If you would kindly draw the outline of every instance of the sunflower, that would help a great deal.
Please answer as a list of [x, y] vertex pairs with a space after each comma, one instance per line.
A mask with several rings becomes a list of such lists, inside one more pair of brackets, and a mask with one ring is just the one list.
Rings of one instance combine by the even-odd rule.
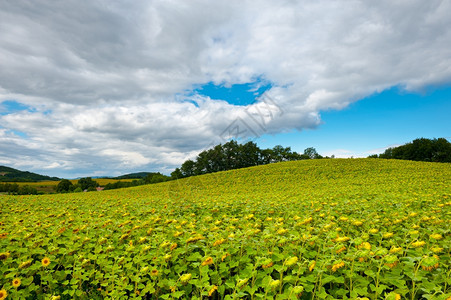
[[12, 284], [14, 288], [18, 288], [21, 284], [21, 282], [20, 278], [15, 278], [14, 280], [13, 278]]
[[0, 254], [0, 260], [6, 260], [10, 255], [10, 253], [8, 252], [3, 252], [1, 253]]
[[272, 280], [269, 285], [271, 289], [275, 289], [280, 286], [280, 282], [281, 284], [280, 280]]
[[366, 242], [364, 242], [358, 246], [359, 249], [370, 250], [371, 250], [372, 247], [370, 243]]
[[213, 287], [209, 290], [208, 295], [210, 298], [213, 294], [213, 293], [219, 288], [215, 285], [213, 285]]
[[315, 268], [316, 262], [317, 261], [312, 261], [314, 262], [311, 262], [309, 266], [309, 270], [310, 272]]
[[390, 238], [394, 236], [394, 233], [390, 232], [386, 232], [388, 233], [383, 234], [383, 238]]
[[228, 253], [227, 253], [223, 255], [222, 254], [221, 261], [223, 261], [229, 256], [231, 255]]
[[423, 270], [430, 271], [439, 267], [439, 257], [436, 255], [431, 256], [433, 257], [428, 257], [424, 258], [424, 259], [421, 266]]
[[171, 254], [168, 254], [164, 255], [163, 259], [166, 261], [169, 261], [172, 257], [172, 255]]
[[212, 257], [209, 257], [203, 261], [201, 265], [204, 266], [213, 264], [214, 262]]
[[154, 277], [158, 276], [159, 272], [158, 270], [154, 269], [153, 269], [150, 274], [153, 278]]
[[263, 264], [262, 267], [264, 269], [266, 269], [271, 267], [275, 264], [272, 262], [267, 263], [269, 264]]
[[423, 241], [418, 241], [414, 242], [411, 244], [414, 248], [418, 248], [424, 246], [426, 243]]
[[286, 266], [291, 266], [297, 263], [298, 262], [298, 258], [299, 257], [296, 256], [292, 257], [286, 260], [285, 263]]
[[173, 243], [170, 248], [171, 251], [175, 249], [176, 247], [177, 249], [178, 244], [177, 243]]
[[430, 237], [432, 239], [439, 240], [443, 238], [444, 237], [440, 234], [431, 234]]
[[345, 263], [341, 261], [342, 262], [337, 263], [332, 266], [332, 271], [334, 272], [339, 269], [345, 266]]
[[191, 279], [192, 275], [190, 273], [186, 273], [182, 275], [181, 275], [179, 279], [182, 283], [186, 283]]
[[363, 222], [361, 221], [355, 221], [354, 220], [353, 225], [358, 226], [364, 225], [363, 224]]
[[340, 247], [340, 248], [336, 250], [337, 255], [338, 254], [346, 250], [346, 248], [347, 247], [344, 246]]
[[50, 263], [51, 262], [49, 258], [48, 257], [44, 257], [41, 262], [42, 262], [42, 266], [45, 267], [47, 267]]
[[19, 269], [23, 269], [29, 267], [31, 265], [32, 261], [30, 260], [23, 262], [19, 265]]
[[7, 290], [1, 289], [0, 292], [0, 300], [4, 300], [7, 296], [8, 295], [6, 291]]
[[222, 244], [227, 241], [225, 240], [227, 239], [222, 238], [218, 240], [216, 240], [213, 244], [213, 246], [217, 246]]
[[402, 250], [402, 247], [397, 247], [393, 246], [389, 251], [390, 253], [394, 254], [402, 252], [403, 248]]
[[350, 238], [345, 236], [343, 237], [337, 237], [335, 240], [335, 242], [345, 242], [350, 240]]
[[435, 253], [439, 253], [439, 252], [443, 251], [444, 248], [437, 247], [433, 247], [432, 246], [431, 251]]
[[398, 263], [398, 257], [394, 255], [391, 254], [384, 257], [385, 265], [390, 268], [394, 268]]
[[238, 279], [236, 286], [237, 288], [241, 288], [245, 285], [246, 285], [249, 279]]

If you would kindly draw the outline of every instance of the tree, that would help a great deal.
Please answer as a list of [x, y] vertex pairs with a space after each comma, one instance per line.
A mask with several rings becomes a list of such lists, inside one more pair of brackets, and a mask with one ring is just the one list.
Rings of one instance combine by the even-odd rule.
[[444, 138], [434, 139], [419, 138], [412, 141], [401, 146], [386, 149], [384, 153], [381, 154], [377, 157], [387, 159], [398, 159], [419, 161], [440, 162], [451, 162], [451, 143]]
[[73, 189], [73, 185], [72, 182], [66, 179], [64, 179], [60, 181], [57, 186], [56, 189], [57, 192], [60, 193], [71, 191]]
[[259, 158], [261, 150], [260, 149], [255, 143], [251, 142], [247, 142], [247, 143], [241, 146], [241, 154], [240, 158], [241, 164], [240, 162], [241, 167], [246, 167], [255, 166], [259, 164]]
[[180, 168], [183, 175], [183, 177], [187, 177], [195, 175], [195, 162], [191, 160], [187, 160], [182, 164], [181, 168]]
[[[149, 173], [144, 179], [144, 183], [149, 184], [157, 183], [167, 181], [171, 178], [169, 177], [164, 175], [158, 172], [159, 173]], [[136, 180], [135, 185], [139, 185], [139, 182], [137, 181]]]
[[181, 168], [176, 168], [171, 174], [171, 178], [174, 179], [179, 179], [184, 177], [180, 169]]
[[284, 158], [285, 148], [284, 148], [280, 145], [276, 145], [272, 150], [272, 162], [280, 162], [284, 161]]
[[82, 190], [92, 190], [99, 186], [99, 184], [90, 177], [85, 177], [87, 178], [82, 178], [78, 180], [78, 184]]
[[322, 158], [322, 156], [318, 154], [315, 148], [311, 147], [304, 149], [304, 155], [305, 155], [310, 159], [317, 159]]
[[255, 142], [248, 142], [244, 144], [239, 144], [234, 139], [222, 145], [220, 144], [199, 153], [195, 161], [191, 160], [185, 161], [180, 168], [175, 169], [171, 174], [172, 179], [180, 178], [209, 173], [228, 170], [267, 164], [276, 162], [291, 161], [314, 158], [323, 158], [318, 154], [314, 148], [310, 148], [306, 149], [308, 154], [301, 154], [292, 151], [290, 147], [285, 148], [280, 145], [275, 146], [273, 149], [260, 149]]

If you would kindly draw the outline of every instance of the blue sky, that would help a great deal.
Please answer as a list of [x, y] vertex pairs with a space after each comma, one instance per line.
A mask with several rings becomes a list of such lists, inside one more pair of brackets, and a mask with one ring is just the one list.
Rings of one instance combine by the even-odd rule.
[[[289, 146], [295, 151], [300, 152], [309, 147], [315, 147], [320, 154], [339, 157], [366, 157], [371, 154], [383, 152], [385, 148], [405, 144], [417, 138], [439, 138], [444, 137], [451, 141], [451, 87], [428, 88], [419, 92], [408, 92], [399, 87], [392, 87], [382, 92], [371, 95], [353, 103], [344, 109], [323, 111], [321, 113], [322, 123], [316, 129], [294, 130], [286, 133], [266, 134], [250, 138], [262, 148], [271, 148], [276, 145]], [[233, 105], [248, 105], [254, 103], [270, 85], [266, 85], [256, 93], [253, 88], [256, 83], [234, 85], [230, 87], [210, 83], [200, 88], [195, 91], [213, 99], [222, 99]]]
[[88, 176], [112, 176], [141, 171], [156, 171], [169, 174], [186, 160], [195, 158], [199, 152], [239, 134], [243, 141], [254, 140], [262, 148], [271, 148], [279, 144], [299, 152], [314, 146], [320, 154], [341, 157], [361, 157], [423, 137], [427, 138], [450, 137], [451, 63], [451, 2], [442, 0], [422, 1], [355, 1], [347, 7], [336, 1], [256, 1], [201, 0], [188, 5], [183, 1], [115, 1], [106, 6], [103, 1], [93, 0], [88, 2], [68, 1], [40, 1], [40, 5], [30, 6], [21, 1], [0, 1], [0, 164], [47, 175], [69, 178]]
[[321, 112], [322, 124], [316, 129], [299, 132], [293, 131], [289, 133], [274, 135], [265, 135], [257, 141], [264, 147], [269, 147], [277, 142], [292, 146], [293, 150], [302, 152], [305, 148], [313, 146], [318, 152], [329, 156], [333, 154], [338, 157], [365, 157], [373, 153], [381, 153], [383, 148], [405, 144], [417, 138], [437, 138], [444, 137], [451, 141], [451, 87], [442, 87], [438, 89], [422, 93], [409, 93], [394, 87], [383, 92], [375, 94], [353, 103], [349, 107], [337, 111], [333, 110]]

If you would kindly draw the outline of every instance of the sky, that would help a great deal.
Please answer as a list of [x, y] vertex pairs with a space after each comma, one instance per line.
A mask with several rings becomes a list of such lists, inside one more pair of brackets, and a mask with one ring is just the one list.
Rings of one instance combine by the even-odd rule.
[[170, 173], [187, 159], [193, 159], [200, 152], [214, 145], [236, 139], [241, 142], [254, 141], [261, 149], [281, 145], [302, 153], [306, 147], [315, 147], [319, 154], [338, 157], [364, 157], [421, 137], [430, 138], [451, 137], [451, 1], [430, 0], [370, 1], [271, 1], [267, 0], [169, 1], [165, 0], [107, 1], [94, 0], [34, 1], [0, 1], [0, 165], [57, 177], [112, 176], [141, 171]]

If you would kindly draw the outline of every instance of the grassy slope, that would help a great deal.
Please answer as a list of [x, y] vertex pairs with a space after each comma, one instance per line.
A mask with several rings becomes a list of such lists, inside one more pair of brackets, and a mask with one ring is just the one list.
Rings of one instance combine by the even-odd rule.
[[326, 160], [302, 161], [281, 163], [211, 174], [189, 178], [152, 187], [148, 186], [140, 188], [139, 192], [154, 191], [164, 194], [164, 190], [167, 190], [169, 198], [188, 199], [211, 198], [225, 201], [235, 199], [254, 201], [267, 201], [276, 200], [280, 201], [319, 200], [326, 202], [348, 199], [363, 199], [368, 200], [391, 197], [395, 200], [409, 199], [421, 197], [432, 200], [438, 196], [451, 193], [451, 164], [444, 164], [374, 159], [358, 159], [348, 160], [332, 159]]
[[[51, 257], [70, 271], [74, 262], [65, 252], [75, 248], [80, 257], [97, 250], [97, 239], [108, 235], [108, 245], [113, 245], [115, 250], [98, 256], [110, 261], [120, 256], [130, 260], [149, 259], [139, 254], [140, 245], [136, 247], [136, 252], [127, 252], [129, 239], [135, 243], [152, 227], [153, 231], [146, 242], [151, 246], [149, 257], [157, 257], [149, 266], [162, 270], [167, 263], [172, 265], [163, 278], [177, 281], [180, 272], [192, 273], [197, 279], [199, 269], [188, 264], [179, 271], [188, 256], [200, 252], [199, 263], [209, 255], [219, 264], [224, 253], [232, 254], [220, 269], [219, 277], [226, 294], [231, 292], [223, 283], [246, 277], [246, 270], [234, 263], [241, 257], [247, 263], [256, 264], [259, 256], [275, 253], [272, 257], [276, 265], [292, 255], [303, 257], [300, 266], [305, 271], [309, 263], [316, 259], [318, 265], [312, 273], [314, 280], [321, 270], [338, 277], [346, 276], [349, 265], [336, 273], [329, 270], [333, 264], [357, 254], [357, 247], [351, 244], [364, 237], [373, 245], [372, 251], [387, 250], [396, 245], [409, 250], [413, 241], [424, 240], [428, 242], [424, 249], [406, 251], [414, 259], [433, 254], [429, 248], [436, 244], [444, 249], [439, 255], [443, 269], [449, 268], [449, 208], [451, 196], [451, 164], [445, 164], [373, 159], [330, 159], [281, 163], [205, 175], [157, 184], [118, 190], [87, 193], [34, 196], [1, 196], [3, 223], [0, 232], [8, 233], [8, 239], [0, 239], [0, 248], [11, 249], [11, 257], [20, 262], [31, 256], [38, 260], [54, 246], [62, 248]], [[360, 277], [362, 289], [367, 288], [365, 270], [377, 271], [379, 260], [370, 256], [367, 261], [355, 263], [354, 270]], [[345, 252], [335, 253], [333, 238], [338, 234], [350, 237], [349, 248]], [[432, 282], [443, 289], [442, 268], [432, 272], [424, 274], [424, 284]], [[178, 244], [169, 262], [164, 259], [161, 244], [165, 241]], [[131, 278], [143, 267], [138, 263], [122, 274]], [[309, 282], [308, 277], [300, 276], [297, 282], [313, 289], [315, 281]], [[413, 267], [403, 262], [397, 270], [407, 270], [403, 279], [410, 282], [407, 274]], [[187, 240], [199, 233], [206, 238], [188, 246]], [[438, 241], [429, 239], [432, 233], [441, 233], [445, 239]], [[163, 283], [160, 294], [168, 293], [170, 284]], [[379, 228], [381, 234], [367, 235], [370, 228]], [[382, 239], [383, 232], [394, 232], [394, 238]], [[74, 239], [74, 235], [91, 238], [87, 243]], [[412, 226], [419, 224], [419, 234], [411, 236]], [[213, 242], [226, 237], [226, 243], [213, 247]], [[29, 232], [35, 233], [31, 239], [21, 242]], [[21, 247], [27, 247], [26, 255], [15, 251]], [[313, 221], [305, 226], [300, 222], [310, 217]], [[305, 244], [305, 240], [311, 234], [313, 243]], [[363, 225], [353, 226], [355, 220], [363, 221]], [[391, 287], [391, 278], [382, 282]], [[127, 237], [126, 242], [119, 240], [125, 233]], [[264, 272], [277, 272], [272, 269], [258, 270]], [[33, 246], [38, 242], [42, 244], [41, 249]], [[264, 287], [266, 283], [257, 281], [257, 285]], [[389, 269], [382, 272], [387, 276], [391, 274]], [[350, 221], [339, 221], [344, 216]], [[7, 261], [14, 268], [16, 263]], [[179, 289], [188, 288], [180, 284]], [[180, 226], [184, 220], [189, 223]]]

